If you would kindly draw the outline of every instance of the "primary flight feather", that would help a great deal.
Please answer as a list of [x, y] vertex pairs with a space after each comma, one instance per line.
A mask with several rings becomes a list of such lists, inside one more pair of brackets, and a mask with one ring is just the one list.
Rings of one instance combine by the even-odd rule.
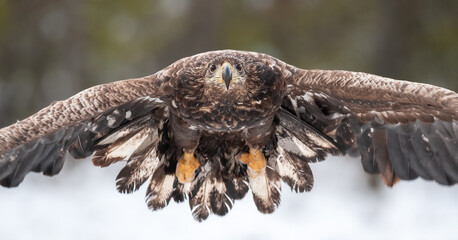
[[210, 214], [225, 215], [232, 208], [234, 201], [243, 198], [250, 188], [258, 210], [264, 213], [271, 213], [279, 206], [282, 180], [296, 192], [310, 191], [313, 185], [313, 176], [308, 163], [322, 160], [328, 155], [360, 155], [364, 171], [371, 173], [380, 173], [385, 183], [391, 186], [401, 179], [410, 180], [419, 177], [447, 185], [458, 183], [458, 93], [431, 85], [394, 80], [369, 74], [344, 71], [304, 70], [285, 63], [266, 54], [229, 50], [204, 53], [181, 59], [161, 71], [146, 77], [115, 82], [89, 88], [65, 100], [56, 102], [27, 118], [0, 130], [0, 184], [7, 187], [18, 186], [30, 170], [52, 176], [61, 170], [67, 150], [75, 158], [91, 157], [94, 165], [104, 167], [119, 161], [128, 162], [116, 179], [117, 190], [124, 193], [133, 192], [149, 179], [146, 198], [149, 208], [154, 210], [166, 207], [171, 199], [181, 202], [187, 199], [196, 220], [205, 220]]

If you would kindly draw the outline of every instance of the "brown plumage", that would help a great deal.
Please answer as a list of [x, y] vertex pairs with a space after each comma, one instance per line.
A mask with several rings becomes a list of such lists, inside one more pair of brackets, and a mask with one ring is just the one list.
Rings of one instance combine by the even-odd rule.
[[[458, 93], [430, 85], [389, 79], [369, 74], [344, 71], [306, 70], [297, 68], [265, 54], [228, 50], [203, 53], [182, 59], [155, 74], [142, 78], [121, 81], [89, 88], [66, 100], [56, 102], [28, 118], [0, 130], [0, 184], [7, 187], [17, 186], [29, 171], [42, 172], [47, 175], [57, 174], [62, 168], [66, 152], [77, 158], [92, 156], [93, 164], [104, 167], [119, 161], [128, 162], [116, 179], [118, 191], [130, 194], [150, 178], [146, 200], [150, 210], [162, 209], [173, 199], [177, 202], [188, 200], [194, 217], [201, 222], [211, 214], [224, 215], [233, 207], [234, 201], [243, 198], [251, 187], [256, 207], [263, 213], [271, 213], [280, 205], [281, 180], [296, 192], [310, 191], [313, 185], [313, 176], [308, 163], [323, 160], [327, 154], [340, 155], [348, 154], [360, 155], [364, 171], [371, 173], [380, 173], [385, 183], [391, 186], [401, 179], [409, 180], [421, 177], [446, 185], [458, 183]], [[195, 172], [185, 161], [196, 159], [197, 168]], [[252, 163], [260, 167], [257, 172], [250, 167]]]

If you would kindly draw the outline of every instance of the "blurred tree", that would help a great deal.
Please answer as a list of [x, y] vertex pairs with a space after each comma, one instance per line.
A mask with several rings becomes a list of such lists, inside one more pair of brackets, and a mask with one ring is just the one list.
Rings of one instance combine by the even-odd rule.
[[77, 1], [66, 0], [66, 1], [47, 0], [38, 2], [22, 1], [1, 2], [2, 14], [1, 33], [0, 60], [1, 64], [0, 69], [1, 88], [0, 93], [0, 125], [6, 125], [18, 117], [24, 117], [34, 110], [43, 107], [51, 101], [67, 97], [73, 93], [75, 89], [80, 89], [85, 86], [84, 81], [87, 77], [87, 73], [82, 67], [85, 57], [85, 50], [84, 24], [81, 17], [81, 4]]

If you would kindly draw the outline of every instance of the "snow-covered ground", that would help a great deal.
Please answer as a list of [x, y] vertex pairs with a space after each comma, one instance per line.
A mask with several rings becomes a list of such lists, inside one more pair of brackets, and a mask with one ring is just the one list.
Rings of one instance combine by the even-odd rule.
[[369, 178], [363, 173], [358, 159], [332, 157], [325, 161], [312, 165], [315, 178], [315, 186], [311, 193], [294, 194], [284, 185], [281, 207], [272, 215], [264, 215], [257, 211], [250, 193], [241, 201], [236, 202], [232, 210], [224, 217], [211, 216], [207, 221], [200, 223], [194, 221], [187, 203], [177, 204], [173, 202], [165, 209], [155, 212], [148, 210], [144, 201], [145, 185], [136, 193], [128, 195], [119, 194], [116, 190], [114, 180], [122, 164], [104, 169], [93, 167], [89, 160], [79, 161], [68, 159], [61, 173], [51, 178], [36, 174], [29, 174], [20, 186], [12, 189], [0, 188], [0, 240], [33, 239], [124, 239], [288, 239], [292, 237], [300, 239], [458, 239], [458, 187], [444, 187], [436, 183], [419, 180], [398, 183], [393, 189], [383, 187], [378, 191], [374, 191], [370, 186]]

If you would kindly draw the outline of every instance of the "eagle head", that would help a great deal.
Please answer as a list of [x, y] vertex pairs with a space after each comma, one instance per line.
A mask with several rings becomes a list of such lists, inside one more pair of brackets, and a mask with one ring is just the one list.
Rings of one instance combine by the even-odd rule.
[[281, 76], [281, 70], [272, 59], [256, 53], [244, 52], [229, 50], [211, 52], [201, 55], [196, 55], [184, 60], [180, 64], [176, 64], [174, 69], [178, 75], [175, 79], [174, 91], [170, 104], [173, 113], [192, 125], [202, 126], [206, 129], [221, 130], [236, 130], [244, 126], [255, 124], [272, 114], [281, 104], [282, 98], [287, 85]]
[[244, 68], [243, 63], [241, 60], [235, 57], [224, 57], [211, 60], [208, 65], [204, 79], [207, 85], [218, 88], [229, 90], [231, 86], [236, 88], [244, 85], [246, 81], [247, 75]]

